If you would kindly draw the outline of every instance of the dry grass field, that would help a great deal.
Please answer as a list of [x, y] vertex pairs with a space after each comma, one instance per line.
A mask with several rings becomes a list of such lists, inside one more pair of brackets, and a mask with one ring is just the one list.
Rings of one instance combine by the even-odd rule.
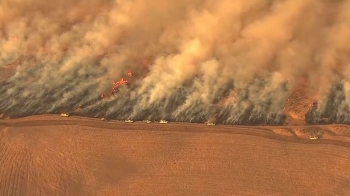
[[[26, 195], [75, 196], [96, 195], [100, 196], [117, 195], [283, 195], [350, 195], [350, 127], [337, 125], [327, 126], [302, 126], [260, 127], [224, 126], [210, 127], [198, 124], [174, 123], [163, 125], [155, 123], [147, 124], [140, 122], [129, 124], [117, 121], [103, 122], [99, 120], [78, 117], [64, 118], [53, 115], [27, 117], [20, 119], [0, 120], [0, 195], [5, 196]], [[320, 140], [309, 140], [307, 136], [316, 134], [322, 136]]]

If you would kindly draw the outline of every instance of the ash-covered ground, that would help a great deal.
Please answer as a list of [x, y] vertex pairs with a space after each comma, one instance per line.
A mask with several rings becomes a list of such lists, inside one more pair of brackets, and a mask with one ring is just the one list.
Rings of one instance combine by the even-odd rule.
[[53, 3], [42, 0], [2, 0], [0, 7], [0, 113], [13, 118], [37, 114], [66, 112], [78, 115], [124, 119], [131, 118], [135, 120], [152, 119], [167, 119], [173, 121], [200, 122], [211, 120], [224, 124], [284, 124], [288, 115], [284, 109], [287, 101], [304, 79], [308, 94], [314, 100], [305, 116], [308, 123], [350, 123], [349, 107], [350, 103], [350, 85], [349, 44], [345, 41], [350, 39], [350, 1], [342, 0], [333, 1], [325, 0], [254, 0], [250, 1], [238, 0], [198, 0], [169, 2], [158, 0], [102, 0], [90, 1], [74, 0], [70, 1], [58, 0]]

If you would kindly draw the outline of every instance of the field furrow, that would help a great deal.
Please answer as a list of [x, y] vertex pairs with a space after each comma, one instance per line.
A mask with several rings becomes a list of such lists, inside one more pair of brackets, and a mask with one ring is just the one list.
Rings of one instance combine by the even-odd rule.
[[[61, 196], [82, 195], [86, 196], [125, 195], [228, 195], [236, 194], [253, 195], [349, 195], [350, 188], [349, 181], [350, 143], [341, 139], [349, 137], [346, 134], [349, 129], [348, 125], [312, 126], [266, 126], [262, 127], [236, 126], [208, 126], [197, 124], [170, 123], [166, 125], [160, 125], [155, 123], [147, 124], [139, 122], [132, 124], [114, 121], [102, 122], [95, 119], [73, 118], [62, 121], [51, 116], [49, 121], [40, 116], [41, 120], [27, 118], [26, 120], [2, 120], [7, 129], [0, 132], [0, 160], [2, 164], [0, 171], [0, 196], [40, 195]], [[308, 136], [319, 135], [320, 140], [310, 140]]]

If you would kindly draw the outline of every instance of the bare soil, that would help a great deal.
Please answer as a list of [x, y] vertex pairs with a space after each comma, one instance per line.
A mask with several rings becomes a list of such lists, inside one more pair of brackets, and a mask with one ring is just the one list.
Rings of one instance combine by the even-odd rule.
[[[94, 195], [98, 196], [119, 195], [285, 195], [350, 195], [350, 140], [350, 126], [343, 125], [260, 127], [236, 126], [218, 126], [212, 127], [199, 124], [179, 123], [162, 124], [137, 122], [132, 124], [116, 121], [105, 122], [98, 119], [75, 117], [65, 118], [53, 115], [27, 117], [22, 119], [7, 119], [0, 122], [0, 195], [56, 195], [63, 196]], [[321, 136], [321, 140], [311, 140], [307, 137], [317, 134]]]

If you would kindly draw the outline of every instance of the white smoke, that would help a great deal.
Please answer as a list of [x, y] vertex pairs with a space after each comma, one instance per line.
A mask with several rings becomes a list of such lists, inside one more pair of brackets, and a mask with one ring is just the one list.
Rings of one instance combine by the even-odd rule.
[[[350, 0], [331, 1], [327, 0], [253, 0], [249, 1], [237, 0], [200, 0], [168, 2], [159, 0], [97, 0], [91, 1], [75, 0], [71, 1], [57, 0], [54, 4], [43, 0], [2, 0], [0, 4], [0, 69], [8, 69], [9, 65], [17, 66], [15, 75], [9, 78], [0, 78], [3, 83], [0, 89], [0, 112], [16, 116], [73, 110], [80, 104], [85, 105], [80, 114], [112, 115], [117, 118], [169, 118], [179, 120], [204, 120], [215, 115], [220, 117], [224, 123], [237, 123], [256, 121], [263, 123], [279, 123], [284, 120], [281, 114], [286, 100], [303, 78], [307, 78], [311, 93], [315, 93], [319, 98], [317, 109], [319, 116], [327, 110], [330, 94], [336, 83], [344, 86], [337, 111], [344, 121], [350, 120], [348, 113], [349, 101], [349, 57], [350, 47], [346, 42], [350, 37]], [[111, 83], [124, 77], [130, 82], [130, 86], [120, 86], [114, 96], [98, 100], [102, 92], [111, 91]], [[135, 75], [129, 79], [127, 73], [130, 69]], [[150, 59], [153, 63], [144, 63]]]

